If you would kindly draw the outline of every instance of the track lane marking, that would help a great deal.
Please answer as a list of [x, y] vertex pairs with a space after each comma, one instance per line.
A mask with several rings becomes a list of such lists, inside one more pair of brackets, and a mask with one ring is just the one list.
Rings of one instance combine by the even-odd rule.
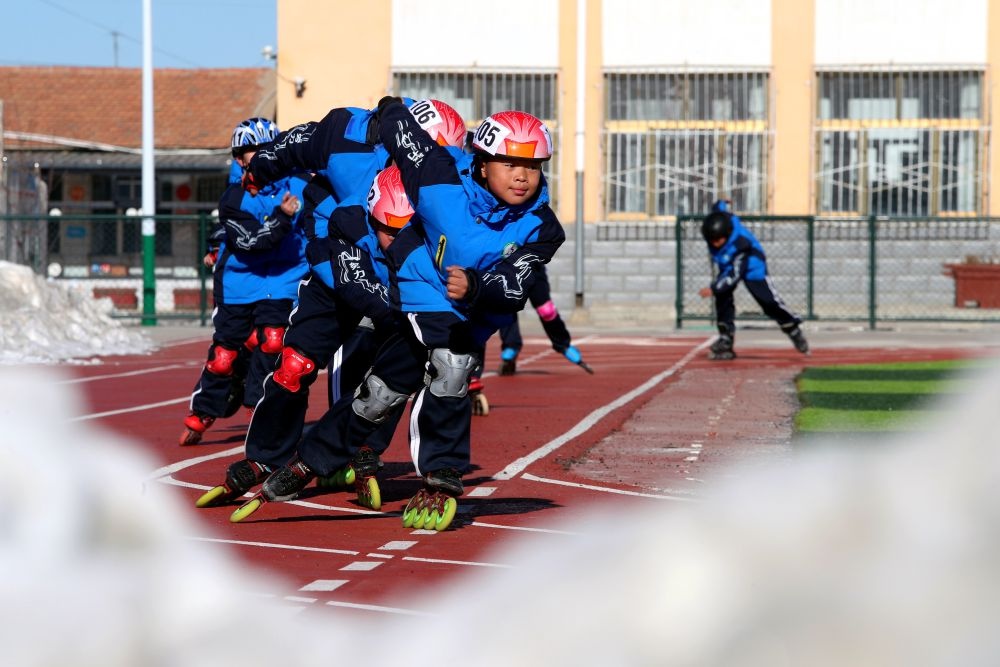
[[404, 615], [408, 615], [428, 617], [434, 617], [439, 615], [422, 611], [367, 604], [352, 603], [337, 601], [329, 601], [324, 604], [331, 606], [377, 612]]
[[101, 380], [122, 378], [182, 368], [189, 368], [202, 365], [200, 362], [196, 364], [192, 362], [183, 364], [174, 364], [163, 366], [153, 367], [145, 369], [125, 372], [68, 379], [55, 382], [58, 385], [65, 385], [78, 384]]
[[196, 536], [190, 536], [185, 539], [197, 541], [237, 545], [288, 550], [313, 552], [353, 556], [359, 555], [359, 551], [306, 546], [254, 541], [235, 540], [224, 538], [215, 538]]
[[508, 480], [522, 473], [531, 464], [559, 449], [563, 445], [586, 432], [608, 414], [630, 402], [658, 385], [666, 379], [674, 375], [685, 366], [700, 352], [711, 344], [714, 336], [707, 339], [692, 349], [673, 365], [617, 399], [591, 412], [568, 431], [527, 455], [516, 460], [491, 477], [495, 480]]
[[541, 477], [533, 475], [529, 473], [522, 473], [521, 478], [525, 480], [584, 489], [588, 490], [614, 494], [665, 500], [673, 500], [685, 502], [690, 502], [697, 501], [697, 498], [670, 495], [654, 494], [625, 490], [602, 486], [593, 485]]

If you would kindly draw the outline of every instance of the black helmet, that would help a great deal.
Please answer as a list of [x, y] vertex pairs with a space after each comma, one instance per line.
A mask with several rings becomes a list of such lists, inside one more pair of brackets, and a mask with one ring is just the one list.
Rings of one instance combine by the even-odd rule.
[[705, 240], [710, 243], [714, 240], [721, 239], [728, 239], [733, 231], [733, 224], [731, 214], [727, 212], [720, 211], [716, 211], [705, 217], [702, 223], [701, 232]]

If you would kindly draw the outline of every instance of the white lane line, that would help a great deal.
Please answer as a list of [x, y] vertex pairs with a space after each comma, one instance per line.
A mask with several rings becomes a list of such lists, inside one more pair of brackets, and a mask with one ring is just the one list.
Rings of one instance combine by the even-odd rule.
[[370, 552], [365, 555], [370, 558], [378, 558], [387, 560], [391, 560], [395, 556], [391, 554], [383, 554]]
[[355, 561], [340, 568], [341, 571], [371, 571], [384, 564], [383, 562], [365, 561]]
[[[198, 457], [189, 458], [160, 468], [147, 475], [147, 479], [156, 479], [162, 477], [168, 477], [174, 473], [204, 462], [244, 452], [244, 445], [239, 445], [229, 449]], [[189, 484], [170, 478], [162, 481], [183, 486], [187, 486]]]
[[164, 401], [125, 408], [99, 413], [94, 413], [75, 417], [69, 420], [72, 422], [89, 420], [109, 416], [149, 410], [181, 403], [187, 403], [191, 400], [189, 395], [181, 398]]
[[254, 541], [248, 541], [191, 536], [187, 538], [191, 540], [216, 543], [240, 545], [245, 546], [252, 546], [287, 550], [313, 552], [357, 556], [359, 552], [351, 550], [345, 550], [273, 543]]
[[303, 597], [299, 596], [284, 596], [283, 599], [287, 601], [293, 602], [310, 604], [317, 602], [316, 598]]
[[348, 580], [339, 580], [319, 579], [307, 584], [299, 589], [300, 591], [311, 592], [328, 592], [333, 591], [347, 583], [348, 583]]
[[525, 480], [584, 489], [594, 491], [622, 495], [667, 500], [673, 500], [687, 502], [696, 501], [696, 498], [669, 495], [653, 494], [624, 490], [601, 486], [592, 485], [540, 477], [528, 473], [524, 473], [521, 478]]
[[407, 540], [394, 540], [396, 541], [391, 541], [379, 547], [380, 550], [392, 550], [396, 551], [409, 549], [417, 544], [419, 542]]
[[132, 371], [110, 374], [68, 379], [56, 382], [55, 384], [62, 385], [78, 384], [100, 380], [121, 378], [152, 373], [181, 368], [190, 368], [196, 364], [174, 364]]
[[492, 495], [497, 489], [496, 487], [489, 487], [480, 486], [472, 488], [466, 495], [468, 497], [484, 497]]
[[347, 608], [370, 611], [385, 613], [405, 615], [432, 617], [437, 615], [426, 612], [383, 606], [335, 601], [329, 601], [325, 603], [330, 606]]
[[488, 522], [475, 521], [470, 524], [471, 526], [495, 529], [541, 533], [549, 534], [570, 535], [580, 535], [580, 533], [569, 531], [533, 527], [511, 526], [489, 523]]
[[518, 459], [496, 474], [491, 478], [497, 480], [508, 480], [523, 472], [530, 464], [550, 454], [568, 442], [589, 430], [606, 415], [642, 395], [679, 371], [700, 352], [711, 344], [714, 337], [706, 340], [691, 350], [680, 360], [668, 369], [651, 378], [641, 385], [608, 404], [593, 411], [567, 432], [525, 456]]
[[470, 561], [465, 561], [442, 559], [423, 558], [404, 556], [402, 560], [429, 563], [441, 564], [460, 565], [467, 566], [500, 568], [511, 569], [512, 565], [493, 563]]

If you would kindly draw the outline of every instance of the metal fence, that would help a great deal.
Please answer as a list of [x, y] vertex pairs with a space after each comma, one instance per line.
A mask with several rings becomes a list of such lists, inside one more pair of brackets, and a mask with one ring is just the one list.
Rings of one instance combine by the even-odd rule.
[[[4, 260], [30, 266], [38, 273], [55, 280], [89, 289], [95, 297], [110, 297], [115, 306], [114, 315], [122, 317], [138, 317], [151, 312], [157, 317], [207, 320], [212, 308], [211, 275], [202, 262], [206, 249], [207, 234], [212, 218], [207, 214], [155, 216], [153, 295], [146, 295], [142, 230], [142, 217], [107, 215], [14, 215], [0, 216], [0, 244]], [[156, 299], [147, 306], [146, 298]]]
[[[822, 321], [860, 321], [872, 327], [879, 321], [1000, 321], [1000, 218], [880, 218], [873, 216], [834, 219], [810, 216], [743, 216], [743, 221], [764, 246], [775, 287], [788, 305], [808, 319]], [[95, 295], [111, 297], [117, 317], [144, 318], [148, 298], [155, 318], [208, 321], [212, 306], [211, 275], [202, 263], [210, 217], [204, 214], [188, 216], [156, 216], [153, 291], [146, 294], [140, 218], [125, 216], [0, 216], [0, 235], [5, 260], [28, 265], [54, 280], [85, 287]], [[711, 300], [699, 298], [697, 291], [711, 282], [713, 271], [700, 230], [701, 215], [685, 215], [672, 222], [600, 224], [596, 238], [585, 248], [584, 269], [595, 297], [603, 280], [596, 266], [614, 267], [623, 262], [637, 290], [634, 301], [641, 302], [644, 278], [672, 276], [677, 324], [715, 318]], [[615, 248], [629, 248], [634, 241], [648, 251], [655, 246], [660, 259], [647, 265], [626, 257], [615, 259]], [[739, 319], [761, 319], [760, 309], [744, 288], [738, 288], [736, 302]]]
[[[809, 320], [849, 320], [866, 322], [872, 328], [880, 321], [1000, 321], [1000, 219], [898, 218], [860, 217], [835, 219], [815, 217], [742, 216], [742, 221], [761, 241], [767, 255], [769, 272], [779, 294], [788, 305]], [[715, 318], [711, 300], [698, 297], [698, 289], [709, 284], [714, 274], [700, 230], [701, 216], [679, 216], [675, 227], [677, 279], [676, 300], [677, 326], [688, 320], [711, 320]], [[746, 290], [738, 287], [736, 298], [738, 318], [762, 319], [763, 315]]]

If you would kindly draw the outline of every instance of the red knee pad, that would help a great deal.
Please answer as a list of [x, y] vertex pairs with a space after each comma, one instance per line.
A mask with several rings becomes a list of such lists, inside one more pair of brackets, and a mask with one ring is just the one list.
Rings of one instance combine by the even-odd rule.
[[559, 315], [553, 300], [550, 300], [536, 307], [536, 311], [542, 321], [548, 322], [553, 320]]
[[255, 327], [251, 333], [247, 340], [245, 341], [244, 346], [247, 350], [252, 351], [259, 345], [257, 329]]
[[281, 360], [279, 368], [273, 372], [273, 378], [276, 383], [294, 394], [301, 389], [301, 379], [315, 371], [316, 365], [312, 360], [290, 347], [284, 347], [281, 352]]
[[206, 369], [213, 374], [221, 376], [232, 376], [235, 362], [238, 355], [238, 351], [222, 347], [218, 345], [214, 345], [212, 349], [213, 353], [211, 357], [206, 363]]
[[264, 326], [263, 331], [264, 338], [260, 348], [262, 352], [269, 354], [276, 354], [282, 350], [283, 344], [283, 339], [285, 331], [285, 327], [274, 327]]

